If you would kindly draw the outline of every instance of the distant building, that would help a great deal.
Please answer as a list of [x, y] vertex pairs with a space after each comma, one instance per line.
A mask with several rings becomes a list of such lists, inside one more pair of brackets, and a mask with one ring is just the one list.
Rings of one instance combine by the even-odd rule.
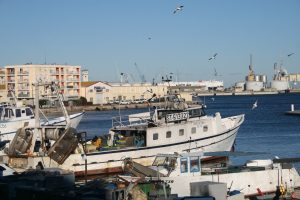
[[[187, 87], [197, 87], [201, 89], [202, 91], [215, 90], [223, 91], [224, 89], [224, 85], [223, 81], [209, 80], [199, 80], [199, 81], [181, 82], [170, 82], [170, 86]], [[167, 84], [166, 82], [165, 84]]]
[[298, 73], [294, 74], [288, 74], [280, 79], [288, 81], [293, 82], [300, 82], [300, 74]]
[[113, 83], [98, 81], [90, 81], [86, 82], [81, 82], [81, 91], [80, 95], [86, 98], [88, 102], [90, 102], [93, 104], [106, 104], [118, 100], [128, 100], [132, 101], [138, 99], [150, 99], [155, 94], [156, 97], [161, 97], [167, 94], [168, 90], [169, 90], [173, 93], [181, 94], [179, 95], [187, 101], [192, 101], [192, 93], [210, 90], [223, 90], [223, 81], [206, 81], [184, 82], [173, 82], [156, 84], [146, 83]]
[[4, 68], [0, 68], [0, 102], [7, 102], [7, 96], [6, 87], [5, 74], [5, 70]]
[[[6, 94], [10, 90], [14, 91], [17, 98], [28, 99], [34, 97], [34, 88], [32, 85], [32, 83], [42, 82], [40, 83], [50, 82], [54, 81], [54, 82], [58, 83], [59, 88], [64, 97], [65, 100], [73, 99], [79, 97], [80, 93], [81, 79], [80, 81], [81, 73], [81, 66], [57, 65], [56, 64], [52, 65], [28, 64], [22, 65], [13, 65], [5, 66]], [[41, 95], [47, 95], [50, 93], [49, 89], [44, 88], [40, 87], [40, 91], [39, 91]]]
[[88, 82], [89, 80], [89, 75], [88, 70], [82, 70], [82, 82]]
[[149, 83], [141, 83], [137, 84], [137, 83], [132, 84], [126, 83], [111, 83], [99, 81], [90, 81], [88, 82], [82, 82], [81, 87], [81, 96], [86, 98], [88, 102], [95, 104], [106, 104], [113, 101], [120, 100], [128, 100], [143, 99], [147, 99], [151, 98], [154, 94], [158, 97], [165, 95], [167, 92], [167, 86], [163, 85], [153, 85]]

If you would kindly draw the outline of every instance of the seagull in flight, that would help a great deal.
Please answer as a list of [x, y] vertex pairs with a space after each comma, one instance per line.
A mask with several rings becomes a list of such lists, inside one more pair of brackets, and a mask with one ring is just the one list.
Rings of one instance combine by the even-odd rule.
[[178, 12], [184, 9], [182, 8], [185, 6], [182, 5], [177, 7], [176, 8], [173, 12], [173, 14], [177, 14], [175, 13]]
[[294, 54], [296, 53], [291, 53], [287, 55], [289, 57], [293, 55]]
[[218, 54], [216, 52], [212, 57], [207, 60], [210, 60], [215, 59]]
[[252, 107], [252, 111], [253, 110], [257, 107], [257, 102], [259, 101], [256, 100]]

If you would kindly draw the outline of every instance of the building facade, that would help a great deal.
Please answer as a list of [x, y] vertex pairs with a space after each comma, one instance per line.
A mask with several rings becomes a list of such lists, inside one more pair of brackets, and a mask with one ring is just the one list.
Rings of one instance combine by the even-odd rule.
[[[71, 99], [77, 98], [80, 96], [81, 78], [81, 66], [59, 65], [42, 65], [26, 64], [24, 65], [15, 65], [5, 66], [6, 93], [10, 90], [14, 91], [17, 98], [29, 99], [34, 97], [34, 90], [33, 83], [44, 83], [53, 81], [57, 83], [61, 92], [66, 100]], [[41, 95], [49, 95], [51, 89], [40, 87], [40, 91], [39, 91]]]
[[147, 99], [151, 98], [154, 94], [158, 97], [164, 96], [167, 92], [167, 85], [153, 85], [149, 83], [136, 83], [132, 84], [126, 83], [110, 83], [98, 81], [91, 81], [89, 82], [82, 82], [81, 92], [81, 96], [86, 98], [88, 102], [90, 102], [93, 104], [106, 104], [118, 100], [128, 100], [132, 101], [138, 99]]

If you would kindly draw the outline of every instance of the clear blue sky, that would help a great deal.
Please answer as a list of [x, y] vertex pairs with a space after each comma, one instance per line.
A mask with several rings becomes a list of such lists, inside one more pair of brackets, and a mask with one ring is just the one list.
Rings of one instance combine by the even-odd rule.
[[[249, 54], [253, 53], [253, 63], [255, 74], [267, 74], [270, 81], [273, 71], [273, 64], [282, 60], [283, 64], [290, 73], [300, 72], [300, 0], [189, 0], [173, 1], [153, 0], [149, 1], [133, 0], [106, 1], [94, 0], [6, 0], [0, 0], [0, 66], [29, 63], [50, 63], [78, 65], [89, 70], [91, 80], [116, 81], [120, 72], [131, 74], [139, 81], [138, 73], [134, 65], [135, 61], [148, 82], [154, 78], [160, 80], [161, 74], [172, 73], [177, 74], [179, 81], [189, 81], [211, 79], [224, 80], [226, 86], [244, 79], [248, 72]], [[183, 10], [173, 15], [173, 10], [180, 5], [184, 5]], [[208, 60], [214, 53], [218, 53], [216, 59], [209, 62]], [[214, 77], [214, 67], [221, 76]], [[287, 57], [288, 54], [295, 52], [293, 56]]]

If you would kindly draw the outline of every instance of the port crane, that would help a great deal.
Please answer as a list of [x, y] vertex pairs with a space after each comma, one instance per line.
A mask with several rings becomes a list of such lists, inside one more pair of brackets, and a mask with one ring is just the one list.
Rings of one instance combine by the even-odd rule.
[[138, 63], [134, 63], [136, 69], [140, 78], [141, 82], [144, 83], [146, 82], [145, 76], [142, 74], [137, 64]]

